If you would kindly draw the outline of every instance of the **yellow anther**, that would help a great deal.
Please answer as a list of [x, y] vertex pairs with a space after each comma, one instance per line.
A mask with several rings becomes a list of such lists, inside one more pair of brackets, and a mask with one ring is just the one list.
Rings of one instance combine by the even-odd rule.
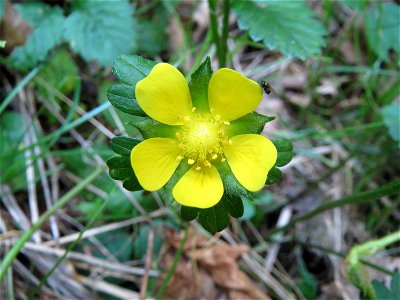
[[210, 111], [211, 113], [215, 111], [215, 109], [214, 108], [210, 108]]
[[195, 162], [196, 161], [192, 159], [188, 159], [188, 163], [189, 165], [193, 165]]
[[195, 112], [197, 108], [195, 107], [193, 107], [191, 111], [194, 112]]
[[204, 165], [210, 168], [211, 168], [211, 163], [207, 160], [205, 160], [204, 163]]
[[181, 149], [184, 149], [185, 145], [182, 143], [181, 143], [177, 146]]
[[181, 137], [181, 133], [179, 131], [175, 133], [176, 137], [179, 137], [177, 138]]
[[233, 142], [230, 138], [228, 141], [229, 145], [232, 145], [233, 143]]
[[219, 156], [216, 154], [214, 154], [212, 157], [213, 161], [214, 160]]
[[230, 123], [231, 122], [227, 121], [222, 122], [226, 125], [230, 125]]
[[189, 116], [185, 116], [184, 119], [186, 121], [190, 121], [190, 117]]
[[222, 158], [221, 161], [221, 162], [225, 162], [226, 160], [226, 158]]
[[199, 165], [198, 168], [197, 166], [195, 170], [199, 171], [200, 169], [201, 171], [201, 167]]
[[184, 158], [183, 157], [179, 155], [179, 156], [176, 157], [177, 162], [178, 161], [180, 161]]
[[214, 117], [216, 121], [218, 121], [222, 118], [221, 117], [218, 113], [217, 115], [214, 116], [216, 117]]

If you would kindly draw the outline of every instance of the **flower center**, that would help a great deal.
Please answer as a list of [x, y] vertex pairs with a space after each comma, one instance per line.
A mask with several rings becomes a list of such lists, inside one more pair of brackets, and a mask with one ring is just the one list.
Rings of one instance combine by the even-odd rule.
[[179, 142], [179, 146], [182, 150], [182, 154], [176, 158], [179, 160], [187, 158], [190, 165], [196, 164], [196, 170], [201, 170], [202, 166], [211, 167], [211, 161], [218, 159], [222, 161], [226, 160], [223, 155], [222, 145], [229, 142], [228, 138], [224, 130], [225, 126], [229, 125], [229, 122], [222, 122], [219, 115], [213, 116], [209, 114], [205, 115], [196, 113], [194, 108], [192, 116], [186, 116], [183, 118], [184, 122], [180, 130], [176, 135]]

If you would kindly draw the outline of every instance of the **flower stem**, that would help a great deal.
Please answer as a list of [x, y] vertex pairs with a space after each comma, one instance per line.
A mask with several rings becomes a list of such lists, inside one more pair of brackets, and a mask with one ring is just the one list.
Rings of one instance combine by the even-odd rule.
[[219, 38], [218, 27], [218, 20], [216, 11], [217, 7], [217, 1], [215, 0], [208, 0], [209, 5], [209, 9], [210, 23], [214, 43], [216, 47], [216, 50], [219, 63], [220, 67], [223, 62], [223, 58], [220, 40]]
[[226, 61], [228, 49], [227, 43], [229, 30], [229, 25], [230, 5], [230, 0], [224, 0], [223, 13], [223, 22], [221, 48], [222, 48], [221, 53], [222, 51], [222, 60], [220, 63], [220, 67], [225, 67], [226, 65]]

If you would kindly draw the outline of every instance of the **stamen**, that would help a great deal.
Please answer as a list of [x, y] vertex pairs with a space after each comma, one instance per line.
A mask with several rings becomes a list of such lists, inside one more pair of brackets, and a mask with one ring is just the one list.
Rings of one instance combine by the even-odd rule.
[[177, 138], [181, 137], [181, 132], [179, 131], [175, 133], [176, 137], [179, 137]]
[[211, 107], [210, 110], [211, 114], [212, 113], [216, 110], [215, 109]]
[[188, 159], [188, 163], [189, 165], [193, 165], [195, 162], [196, 161], [192, 159]]
[[191, 111], [194, 112], [195, 112], [197, 108], [195, 107], [193, 107]]
[[231, 122], [227, 121], [222, 122], [226, 125], [230, 125], [230, 123]]
[[222, 118], [221, 117], [218, 113], [217, 115], [214, 116], [216, 117], [214, 117], [216, 121], [218, 121]]
[[181, 149], [184, 149], [185, 147], [186, 146], [182, 143], [181, 143], [177, 146]]
[[211, 168], [211, 163], [207, 160], [205, 160], [204, 163], [204, 165], [210, 168]]
[[221, 162], [225, 162], [226, 160], [226, 158], [222, 158], [221, 161]]
[[177, 162], [178, 161], [180, 161], [184, 158], [180, 155], [176, 157]]
[[216, 154], [214, 154], [212, 157], [213, 161], [214, 160], [219, 156]]
[[185, 116], [184, 119], [184, 120], [188, 122], [189, 120], [190, 122], [190, 117], [189, 116]]
[[195, 171], [196, 170], [197, 171], [201, 170], [201, 167], [200, 166], [196, 167]]
[[230, 138], [228, 141], [229, 145], [232, 145], [233, 143], [233, 142]]

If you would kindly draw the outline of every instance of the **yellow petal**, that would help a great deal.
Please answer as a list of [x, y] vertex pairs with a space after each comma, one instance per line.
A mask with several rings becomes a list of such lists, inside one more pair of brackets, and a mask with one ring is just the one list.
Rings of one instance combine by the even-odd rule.
[[209, 83], [208, 93], [210, 110], [212, 107], [212, 113], [215, 115], [219, 114], [224, 121], [229, 121], [237, 119], [255, 110], [255, 109], [259, 104], [262, 98], [262, 90], [259, 84], [256, 82], [247, 78], [241, 74], [233, 70], [225, 68], [222, 68], [213, 74]]
[[166, 138], [152, 138], [147, 140], [143, 141], [133, 148], [130, 158], [133, 169], [137, 177], [139, 182], [144, 189], [150, 191], [154, 191], [159, 189], [165, 185], [171, 177], [181, 161], [176, 158], [180, 155], [180, 150], [177, 142], [172, 139]]
[[258, 191], [264, 187], [268, 173], [275, 163], [277, 158], [277, 152], [276, 148], [272, 142], [266, 138], [262, 136], [254, 134], [243, 134], [232, 138], [232, 144], [225, 145], [223, 150], [229, 165], [233, 173], [241, 185], [250, 191]]
[[221, 178], [216, 168], [212, 164], [211, 167], [203, 167], [199, 170], [196, 170], [196, 166], [191, 167], [176, 184], [173, 190], [173, 195], [176, 201], [182, 205], [200, 208], [208, 208], [217, 204], [222, 197], [224, 190]]
[[137, 83], [135, 90], [136, 100], [145, 113], [155, 120], [168, 125], [182, 125], [182, 118], [191, 114], [192, 105], [189, 88], [185, 78], [178, 69], [171, 65], [166, 63], [158, 63], [151, 71], [147, 77]]

